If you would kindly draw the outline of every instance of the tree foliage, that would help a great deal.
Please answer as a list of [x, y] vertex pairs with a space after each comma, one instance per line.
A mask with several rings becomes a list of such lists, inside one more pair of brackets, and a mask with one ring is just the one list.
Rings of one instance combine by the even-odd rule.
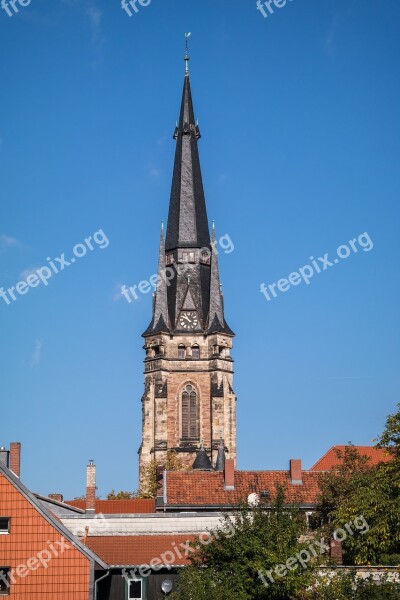
[[143, 467], [140, 474], [141, 482], [141, 490], [137, 497], [144, 498], [155, 498], [157, 494], [157, 467], [162, 466], [168, 471], [187, 470], [189, 469], [184, 463], [183, 461], [175, 451], [171, 450], [167, 452], [166, 461], [157, 461], [154, 459], [150, 461]]
[[365, 565], [370, 564], [399, 564], [400, 560], [400, 410], [387, 418], [385, 430], [378, 439], [377, 447], [387, 448], [393, 459], [372, 467], [352, 448], [346, 449], [342, 463], [335, 471], [324, 474], [321, 478], [320, 485], [321, 492], [316, 516], [323, 531], [333, 532], [336, 528], [342, 528], [362, 515], [368, 524], [369, 530], [365, 535], [349, 535], [343, 543], [344, 557], [347, 564]]
[[153, 460], [149, 462], [142, 468], [141, 477], [141, 490], [129, 491], [123, 491], [115, 492], [113, 489], [107, 496], [107, 500], [147, 499], [155, 498], [157, 494], [157, 466], [163, 466], [167, 471], [188, 470], [188, 468], [180, 458], [176, 452], [171, 450], [167, 452], [166, 460], [163, 462]]
[[[283, 489], [278, 489], [276, 499], [270, 512], [260, 507], [244, 507], [234, 514], [234, 528], [230, 516], [226, 515], [223, 523], [222, 530], [212, 536], [209, 544], [205, 545], [201, 543], [201, 537], [194, 545], [198, 549], [191, 561], [191, 565], [183, 570], [178, 580], [178, 589], [172, 597], [175, 600], [244, 600], [273, 598], [278, 599], [294, 598], [301, 590], [308, 587], [313, 580], [312, 573], [315, 565], [311, 562], [303, 568], [300, 564], [293, 570], [287, 570], [286, 576], [277, 576], [274, 571], [278, 565], [285, 565], [289, 558], [294, 557], [308, 547], [308, 542], [299, 541], [305, 530], [305, 521], [296, 508], [285, 506]], [[272, 582], [267, 572], [272, 573]]]

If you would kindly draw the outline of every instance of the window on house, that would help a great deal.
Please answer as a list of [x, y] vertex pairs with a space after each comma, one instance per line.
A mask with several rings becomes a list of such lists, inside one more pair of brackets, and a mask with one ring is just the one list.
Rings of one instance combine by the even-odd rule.
[[128, 599], [131, 600], [142, 600], [143, 597], [142, 592], [142, 580], [132, 580], [134, 581], [129, 581], [129, 588]]
[[198, 401], [197, 394], [192, 385], [187, 385], [182, 394], [182, 439], [199, 439]]
[[200, 350], [199, 346], [196, 345], [192, 347], [192, 358], [195, 359], [200, 359]]
[[6, 567], [0, 567], [0, 596], [6, 596], [10, 595], [10, 568]]
[[186, 357], [186, 349], [184, 345], [180, 345], [178, 348], [178, 358], [181, 359], [185, 359]]
[[127, 580], [127, 592], [125, 597], [129, 600], [147, 600], [148, 595], [147, 588], [147, 579], [140, 579], [134, 578], [136, 579]]
[[10, 531], [10, 518], [8, 517], [0, 517], [0, 534], [8, 534]]

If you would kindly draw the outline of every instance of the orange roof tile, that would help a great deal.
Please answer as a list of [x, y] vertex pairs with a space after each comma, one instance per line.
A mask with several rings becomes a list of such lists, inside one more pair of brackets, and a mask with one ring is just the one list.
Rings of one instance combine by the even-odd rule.
[[161, 563], [173, 565], [183, 565], [188, 563], [188, 552], [185, 545], [188, 541], [193, 541], [196, 537], [192, 535], [138, 535], [136, 536], [98, 536], [88, 537], [86, 541], [86, 545], [110, 565], [119, 566], [132, 566], [147, 565], [154, 559], [159, 559]]
[[199, 472], [193, 471], [167, 472], [167, 506], [230, 506], [237, 505], [246, 500], [250, 493], [255, 492], [259, 494], [263, 491], [268, 491], [271, 499], [275, 496], [276, 484], [282, 485], [286, 490], [286, 501], [304, 504], [314, 503], [319, 490], [318, 485], [319, 474], [303, 471], [303, 484], [291, 484], [289, 471], [235, 471], [235, 489], [231, 491], [224, 491], [223, 472]]
[[380, 449], [370, 446], [355, 446], [337, 445], [329, 449], [324, 456], [317, 461], [310, 470], [313, 471], [327, 471], [341, 464], [342, 460], [338, 454], [339, 452], [343, 453], [345, 449], [351, 447], [357, 450], [360, 455], [369, 458], [369, 465], [374, 466], [381, 462], [387, 462], [391, 460], [391, 455], [384, 449]]
[[[95, 509], [97, 514], [146, 514], [155, 512], [155, 501], [152, 499], [131, 499], [127, 500], [96, 500]], [[76, 508], [85, 509], [86, 505], [86, 500], [73, 500], [71, 501], [65, 501], [65, 503]]]

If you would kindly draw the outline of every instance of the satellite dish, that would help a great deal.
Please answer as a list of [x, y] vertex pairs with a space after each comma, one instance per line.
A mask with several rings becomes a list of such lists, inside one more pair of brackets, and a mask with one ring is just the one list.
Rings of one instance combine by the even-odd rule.
[[172, 590], [172, 586], [173, 588], [172, 582], [169, 580], [164, 580], [162, 583], [161, 588], [164, 593], [165, 594], [169, 594]]
[[260, 498], [258, 494], [256, 493], [250, 493], [248, 497], [248, 505], [253, 507], [258, 506], [260, 502]]

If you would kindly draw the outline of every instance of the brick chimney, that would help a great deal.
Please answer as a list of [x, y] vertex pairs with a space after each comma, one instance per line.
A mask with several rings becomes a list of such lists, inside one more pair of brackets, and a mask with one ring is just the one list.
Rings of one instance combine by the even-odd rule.
[[302, 464], [301, 459], [291, 459], [290, 462], [290, 473], [291, 483], [294, 484], [302, 484]]
[[96, 491], [96, 467], [92, 459], [87, 467], [86, 493], [86, 513], [95, 513]]
[[343, 557], [342, 542], [331, 538], [329, 546], [329, 554], [332, 561], [333, 562], [338, 565], [343, 565]]
[[48, 494], [48, 498], [50, 498], [50, 499], [61, 503], [62, 501], [63, 503], [63, 496], [64, 495], [55, 493], [53, 494]]
[[20, 475], [20, 465], [21, 445], [19, 442], [12, 442], [10, 445], [9, 468], [19, 479]]
[[235, 488], [235, 466], [234, 459], [226, 459], [225, 461], [224, 476], [224, 489], [228, 491], [236, 489]]

